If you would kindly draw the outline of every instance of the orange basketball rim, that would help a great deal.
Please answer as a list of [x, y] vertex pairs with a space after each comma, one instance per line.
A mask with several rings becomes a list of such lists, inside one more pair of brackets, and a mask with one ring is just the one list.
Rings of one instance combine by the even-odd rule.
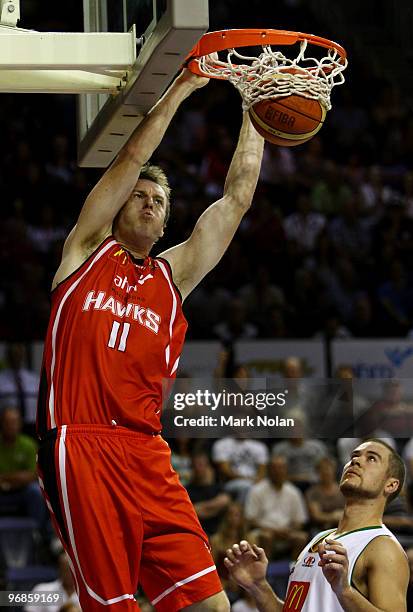
[[[206, 33], [199, 41], [187, 58], [187, 66], [194, 73], [212, 78], [229, 80], [240, 92], [243, 99], [243, 110], [248, 110], [259, 101], [295, 95], [318, 100], [328, 112], [331, 107], [330, 93], [334, 86], [344, 83], [343, 73], [348, 64], [346, 50], [337, 43], [319, 36], [299, 32], [269, 29], [234, 29]], [[298, 53], [291, 57], [294, 45], [298, 45]], [[260, 49], [258, 55], [253, 47]], [[224, 50], [227, 56], [222, 58]]]

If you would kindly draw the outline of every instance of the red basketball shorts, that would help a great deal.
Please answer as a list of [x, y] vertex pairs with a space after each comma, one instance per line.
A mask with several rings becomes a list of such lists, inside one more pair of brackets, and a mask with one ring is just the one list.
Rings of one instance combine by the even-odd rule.
[[39, 449], [38, 464], [41, 485], [56, 529], [69, 556], [82, 608], [86, 612], [106, 610], [112, 612], [140, 609], [133, 598], [139, 583], [156, 609], [165, 612], [174, 612], [217, 593], [222, 589], [209, 548], [207, 539], [187, 494], [171, 467], [169, 446], [159, 435], [153, 436], [137, 433], [121, 427], [75, 425], [62, 427], [49, 433]]

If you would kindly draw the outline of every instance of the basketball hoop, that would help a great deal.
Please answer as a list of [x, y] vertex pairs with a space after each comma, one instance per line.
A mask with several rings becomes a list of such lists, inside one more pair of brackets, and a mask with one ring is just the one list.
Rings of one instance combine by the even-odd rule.
[[[331, 109], [330, 93], [333, 87], [344, 83], [344, 71], [348, 64], [345, 50], [337, 43], [315, 35], [281, 30], [240, 29], [218, 31], [205, 34], [191, 52], [187, 59], [189, 69], [196, 74], [212, 78], [229, 80], [239, 91], [243, 100], [243, 109], [248, 110], [259, 101], [295, 95], [318, 100], [327, 111]], [[272, 49], [272, 45], [283, 46], [291, 46], [299, 43], [299, 51], [295, 58], [290, 59], [279, 50]], [[308, 45], [328, 50], [321, 58], [306, 56]], [[262, 47], [258, 55], [246, 55], [237, 50], [246, 47]], [[227, 51], [226, 59], [211, 57], [211, 54]]]

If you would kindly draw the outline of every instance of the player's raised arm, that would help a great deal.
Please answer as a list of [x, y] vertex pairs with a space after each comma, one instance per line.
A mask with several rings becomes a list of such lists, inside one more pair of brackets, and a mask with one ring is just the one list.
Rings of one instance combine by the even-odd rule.
[[243, 540], [238, 544], [233, 545], [232, 548], [227, 550], [227, 554], [224, 563], [231, 577], [245, 590], [253, 597], [255, 605], [260, 612], [281, 612], [283, 607], [283, 602], [277, 597], [266, 579], [266, 573], [268, 564], [268, 560], [263, 549], [255, 545], [251, 546], [247, 541]]
[[170, 122], [182, 101], [186, 98], [196, 89], [206, 84], [208, 79], [197, 76], [185, 69], [175, 80], [163, 96], [141, 122], [114, 161], [96, 185], [87, 198], [81, 212], [76, 227], [70, 236], [69, 247], [88, 251], [103, 240], [111, 231], [113, 221], [117, 214], [129, 197], [137, 181], [141, 168], [149, 159], [160, 143]]
[[237, 146], [230, 165], [225, 184], [223, 197], [208, 208], [199, 218], [191, 235], [188, 240], [170, 249], [162, 254], [169, 262], [172, 268], [175, 281], [184, 299], [207, 273], [215, 267], [227, 249], [244, 215], [250, 207], [257, 183], [260, 170], [263, 152], [264, 140], [256, 131], [252, 125], [247, 112], [245, 112]]

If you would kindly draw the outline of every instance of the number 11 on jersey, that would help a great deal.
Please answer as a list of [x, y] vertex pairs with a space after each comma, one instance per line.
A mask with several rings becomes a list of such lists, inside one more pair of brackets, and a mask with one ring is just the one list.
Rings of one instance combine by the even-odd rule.
[[117, 321], [114, 321], [112, 326], [110, 335], [109, 340], [107, 345], [109, 348], [116, 349], [116, 345], [119, 334], [120, 327], [122, 328], [118, 345], [117, 350], [124, 352], [126, 349], [126, 343], [130, 328], [130, 323], [126, 323], [126, 322], [122, 324]]

